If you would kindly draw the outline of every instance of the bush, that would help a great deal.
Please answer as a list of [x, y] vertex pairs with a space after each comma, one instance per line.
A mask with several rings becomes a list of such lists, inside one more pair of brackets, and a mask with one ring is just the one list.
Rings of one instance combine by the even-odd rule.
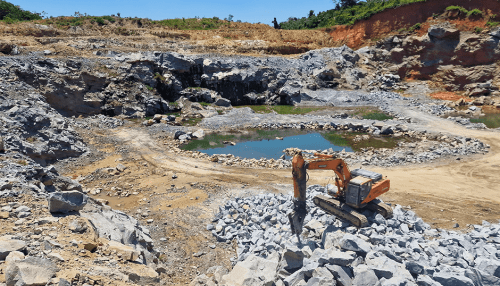
[[216, 17], [211, 18], [199, 18], [177, 19], [169, 19], [157, 21], [152, 21], [153, 24], [174, 28], [182, 30], [202, 30], [217, 29], [224, 25], [228, 25], [227, 21], [220, 20]]
[[102, 18], [110, 22], [110, 23], [114, 23], [116, 21], [113, 17], [109, 16], [102, 16]]
[[445, 9], [446, 11], [453, 10], [457, 10], [464, 14], [467, 14], [468, 12], [468, 10], [460, 6], [450, 6]]
[[38, 14], [23, 10], [13, 4], [6, 1], [0, 0], [0, 20], [4, 20], [8, 23], [13, 23], [16, 21], [20, 21], [39, 20], [43, 18]]
[[18, 22], [17, 20], [11, 19], [10, 17], [6, 17], [2, 20], [7, 24], [12, 24]]
[[472, 10], [467, 13], [467, 17], [476, 16], [482, 16], [483, 14], [484, 13], [480, 10], [478, 9], [474, 9]]
[[103, 18], [101, 17], [96, 17], [95, 20], [99, 25], [104, 25], [106, 24]]
[[408, 30], [412, 32], [421, 28], [421, 25], [422, 24], [418, 23], [416, 24], [408, 29]]
[[483, 28], [479, 27], [475, 27], [474, 32], [478, 34], [480, 34], [483, 30]]

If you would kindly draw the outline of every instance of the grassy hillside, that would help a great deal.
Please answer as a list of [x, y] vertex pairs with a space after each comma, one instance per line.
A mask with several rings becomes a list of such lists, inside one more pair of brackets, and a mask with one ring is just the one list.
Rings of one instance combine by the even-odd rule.
[[30, 20], [36, 20], [43, 19], [38, 14], [23, 10], [19, 7], [14, 5], [14, 4], [1, 0], [0, 1], [0, 20], [7, 22], [23, 21]]
[[314, 15], [314, 13], [310, 13], [309, 17], [304, 17], [299, 19], [291, 17], [285, 22], [279, 23], [283, 29], [293, 30], [300, 29], [310, 29], [340, 25], [353, 25], [357, 20], [367, 19], [373, 15], [388, 9], [417, 2], [424, 2], [428, 0], [390, 0], [386, 1], [378, 0], [371, 0], [366, 2], [362, 2], [357, 5], [350, 7], [330, 10], [318, 13], [318, 15]]

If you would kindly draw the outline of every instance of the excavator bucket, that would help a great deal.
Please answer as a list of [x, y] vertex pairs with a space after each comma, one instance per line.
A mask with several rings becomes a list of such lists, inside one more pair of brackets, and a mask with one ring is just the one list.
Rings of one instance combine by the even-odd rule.
[[291, 232], [296, 235], [299, 236], [302, 232], [304, 221], [307, 211], [303, 210], [292, 210], [288, 215], [289, 220], [290, 222]]

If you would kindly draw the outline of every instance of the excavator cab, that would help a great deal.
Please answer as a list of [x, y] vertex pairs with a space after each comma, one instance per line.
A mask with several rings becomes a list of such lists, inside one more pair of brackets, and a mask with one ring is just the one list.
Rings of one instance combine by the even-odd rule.
[[345, 196], [345, 203], [350, 206], [356, 208], [360, 208], [364, 207], [367, 203], [362, 203], [366, 198], [370, 192], [372, 188], [372, 179], [360, 176], [354, 178], [349, 182]]

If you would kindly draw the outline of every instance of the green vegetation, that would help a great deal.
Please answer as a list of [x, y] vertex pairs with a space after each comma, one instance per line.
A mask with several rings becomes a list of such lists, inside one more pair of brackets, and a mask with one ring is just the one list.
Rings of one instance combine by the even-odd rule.
[[20, 7], [6, 1], [0, 0], [0, 19], [7, 23], [13, 23], [17, 21], [22, 21], [39, 20], [43, 18], [38, 14], [23, 10]]
[[178, 19], [169, 19], [157, 21], [152, 21], [153, 24], [157, 24], [163, 26], [180, 29], [181, 30], [202, 30], [217, 29], [225, 25], [227, 25], [231, 22], [227, 21], [221, 20], [217, 17], [211, 18], [192, 18], [184, 19], [186, 18]]
[[494, 114], [487, 114], [484, 116], [480, 118], [476, 119], [471, 119], [469, 120], [473, 123], [483, 123], [489, 128], [499, 128], [500, 126], [500, 114], [496, 114], [492, 113]]
[[377, 110], [375, 110], [367, 108], [361, 108], [354, 112], [355, 115], [359, 115], [363, 117], [365, 119], [374, 120], [378, 120], [380, 121], [388, 119], [393, 119], [393, 117], [386, 114]]
[[466, 9], [460, 6], [449, 6], [444, 10], [448, 11], [453, 10], [457, 10], [464, 14], [467, 14], [469, 11]]
[[200, 102], [199, 101], [200, 105], [205, 106], [209, 106], [210, 104], [211, 103], [204, 102]]
[[344, 132], [340, 133], [336, 131], [333, 132], [323, 133], [322, 132], [322, 136], [333, 144], [337, 146], [341, 146], [350, 147], [355, 151], [359, 151], [364, 148], [394, 148], [398, 146], [398, 142], [402, 140], [407, 141], [409, 139], [402, 137], [397, 138], [388, 136], [373, 137], [371, 134], [368, 140], [355, 141], [354, 138], [359, 135], [369, 135], [368, 133], [360, 133]]
[[483, 30], [483, 28], [479, 27], [475, 27], [474, 31], [476, 34], [480, 34]]
[[166, 80], [165, 76], [164, 78], [160, 73], [155, 73], [154, 79], [160, 80], [161, 82], [165, 82]]
[[190, 118], [185, 121], [182, 121], [182, 125], [185, 126], [195, 126], [200, 122], [201, 122], [203, 118]]
[[500, 25], [500, 22], [488, 21], [486, 24], [486, 25], [491, 27], [495, 27]]
[[314, 13], [309, 13], [309, 17], [297, 18], [291, 17], [285, 22], [280, 23], [282, 28], [291, 30], [300, 29], [310, 29], [340, 25], [352, 25], [357, 21], [370, 18], [370, 17], [387, 9], [389, 9], [418, 2], [424, 2], [427, 0], [391, 0], [385, 1], [369, 0], [350, 7], [341, 7], [323, 12], [318, 13], [318, 15], [314, 15]]
[[247, 105], [243, 106], [237, 106], [237, 108], [245, 107], [249, 107], [254, 111], [258, 113], [270, 113], [274, 111], [275, 112], [279, 114], [305, 114], [319, 109], [321, 108], [305, 107], [297, 107], [289, 105], [278, 105], [274, 106], [262, 105]]
[[480, 10], [478, 9], [474, 9], [472, 10], [467, 13], [467, 17], [474, 16], [482, 16], [483, 14], [484, 13]]
[[237, 137], [234, 135], [224, 135], [214, 134], [210, 134], [201, 139], [189, 141], [190, 142], [180, 148], [184, 150], [188, 150], [207, 149], [223, 147], [224, 146], [222, 142], [225, 141], [229, 141], [234, 139]]
[[96, 17], [95, 19], [94, 17], [95, 22], [96, 22], [100, 25], [104, 25], [106, 24], [103, 18], [101, 17]]
[[416, 23], [416, 24], [408, 29], [411, 33], [412, 32], [421, 28], [421, 24], [420, 23]]
[[115, 21], [115, 19], [113, 17], [109, 16], [102, 16], [101, 18], [110, 22], [110, 23], [114, 23]]
[[154, 89], [154, 88], [148, 85], [145, 85], [145, 86], [149, 91], [153, 91]]
[[343, 136], [336, 132], [331, 132], [327, 133], [323, 133], [322, 136], [324, 138], [333, 144], [337, 146], [349, 146], [349, 144], [348, 140], [343, 137]]
[[380, 112], [372, 112], [361, 116], [365, 119], [374, 120], [380, 120], [378, 121], [389, 119], [393, 119], [393, 117]]
[[[78, 13], [74, 14], [79, 16], [69, 17], [62, 16], [58, 17], [53, 17], [45, 20], [45, 24], [53, 24], [60, 28], [68, 28], [72, 26], [83, 26], [86, 22], [92, 24], [96, 23], [101, 26], [116, 22], [115, 18], [111, 16], [100, 16], [102, 17], [82, 15]], [[118, 27], [115, 31], [120, 34], [124, 34], [126, 35], [131, 33], [124, 28]]]

